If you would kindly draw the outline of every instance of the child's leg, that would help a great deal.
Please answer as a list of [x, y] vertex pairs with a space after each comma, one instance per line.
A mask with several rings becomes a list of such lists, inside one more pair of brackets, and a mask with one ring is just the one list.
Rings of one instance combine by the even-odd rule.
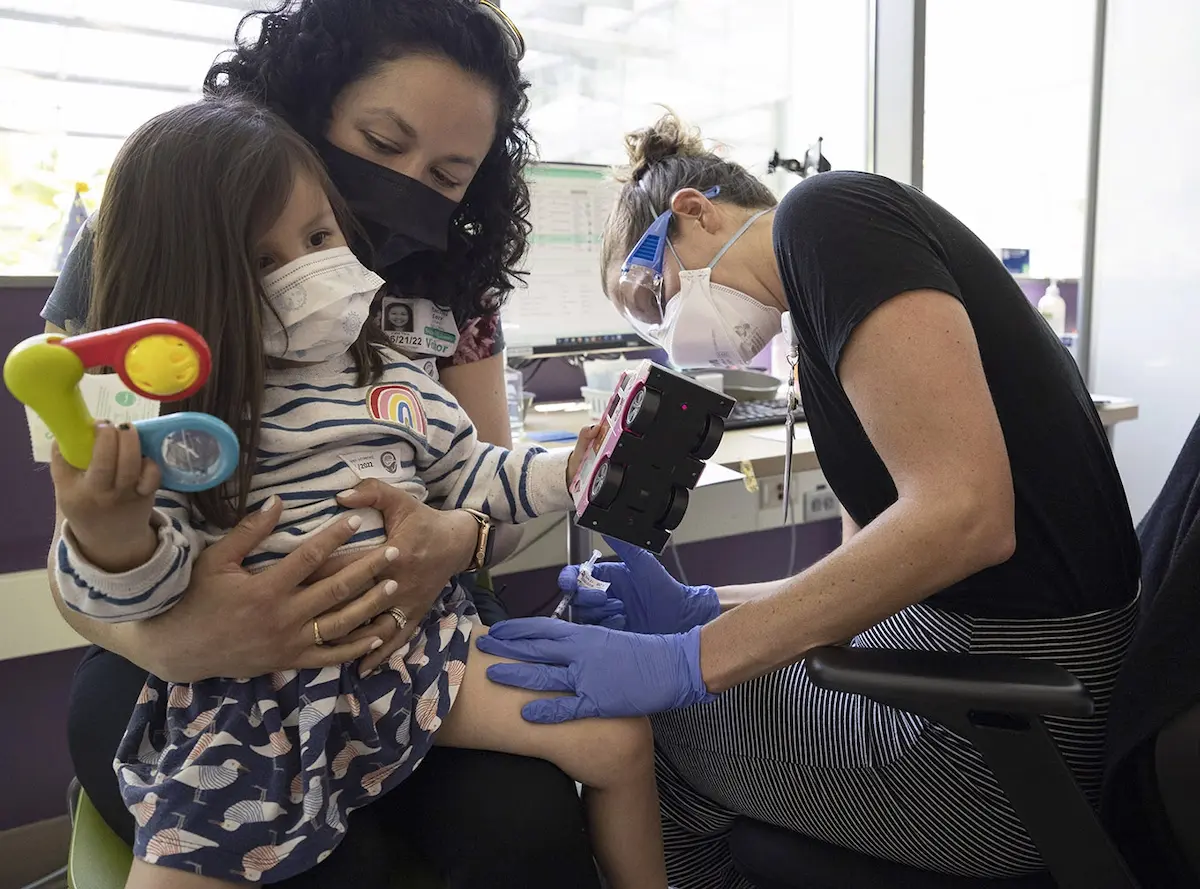
[[435, 737], [436, 744], [517, 754], [550, 760], [588, 788], [586, 796], [592, 842], [601, 868], [612, 889], [663, 889], [667, 886], [653, 760], [653, 738], [647, 719], [590, 719], [554, 725], [538, 725], [526, 722], [520, 714], [521, 706], [540, 695], [492, 683], [484, 674], [488, 665], [502, 661], [473, 647], [455, 704]]
[[184, 871], [153, 865], [135, 858], [124, 889], [221, 889], [225, 887], [236, 886], [237, 884]]

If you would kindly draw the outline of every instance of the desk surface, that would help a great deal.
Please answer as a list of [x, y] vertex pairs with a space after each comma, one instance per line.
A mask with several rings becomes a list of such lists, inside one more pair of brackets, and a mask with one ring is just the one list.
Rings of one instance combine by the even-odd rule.
[[[77, 647], [86, 644], [60, 617], [48, 591], [45, 570], [0, 574], [0, 660]], [[784, 445], [781, 435], [771, 439], [773, 426], [727, 432], [714, 458], [716, 462], [739, 472], [747, 461], [758, 477], [782, 476]], [[526, 424], [530, 431], [562, 430], [576, 432], [589, 422], [588, 413], [581, 407], [575, 410], [547, 412], [530, 411]], [[812, 472], [819, 469], [807, 424], [797, 424], [794, 454], [794, 472], [799, 473]], [[1137, 418], [1138, 406], [1131, 401], [1114, 400], [1099, 410], [1106, 427]], [[560, 546], [554, 542], [546, 559], [531, 552], [528, 559], [506, 566], [517, 571], [561, 561]], [[726, 536], [730, 533], [741, 533], [732, 513], [722, 517], [721, 527], [705, 536]], [[742, 511], [758, 512], [758, 501], [752, 497], [753, 503]]]

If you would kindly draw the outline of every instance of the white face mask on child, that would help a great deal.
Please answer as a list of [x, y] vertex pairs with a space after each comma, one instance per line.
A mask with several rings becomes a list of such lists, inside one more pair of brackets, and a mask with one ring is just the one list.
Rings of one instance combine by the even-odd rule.
[[269, 310], [263, 316], [265, 353], [270, 357], [313, 363], [329, 360], [345, 353], [357, 339], [367, 319], [373, 299], [385, 281], [360, 263], [348, 246], [320, 251], [300, 258], [266, 275], [262, 281], [263, 290], [278, 319]]

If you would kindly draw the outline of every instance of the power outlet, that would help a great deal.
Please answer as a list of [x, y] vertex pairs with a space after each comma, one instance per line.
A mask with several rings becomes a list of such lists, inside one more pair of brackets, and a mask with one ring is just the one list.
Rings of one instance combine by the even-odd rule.
[[818, 485], [815, 489], [805, 492], [803, 521], [807, 523], [839, 518], [841, 514], [840, 504], [833, 492], [825, 485]]
[[[839, 517], [841, 513], [840, 503], [830, 489], [824, 477], [818, 470], [795, 472], [790, 493], [792, 501], [792, 521], [799, 523], [815, 522]], [[759, 503], [758, 530], [764, 530], [782, 527], [782, 516], [784, 479], [782, 475], [759, 477]]]
[[[782, 476], [759, 478], [759, 488], [760, 510], [767, 510], [782, 509], [784, 498], [784, 484]], [[791, 494], [794, 503], [797, 495], [794, 485]]]

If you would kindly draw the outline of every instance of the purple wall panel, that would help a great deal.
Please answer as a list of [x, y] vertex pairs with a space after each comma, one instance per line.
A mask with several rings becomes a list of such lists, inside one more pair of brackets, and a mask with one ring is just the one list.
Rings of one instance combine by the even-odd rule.
[[[24, 408], [4, 390], [0, 392], [0, 491], [4, 492], [7, 508], [0, 510], [0, 573], [44, 568], [47, 545], [53, 529], [53, 490], [47, 467], [33, 463]], [[38, 315], [49, 292], [46, 288], [32, 289], [0, 289], [0, 357], [6, 356], [11, 348], [22, 340], [43, 330], [45, 324]]]

